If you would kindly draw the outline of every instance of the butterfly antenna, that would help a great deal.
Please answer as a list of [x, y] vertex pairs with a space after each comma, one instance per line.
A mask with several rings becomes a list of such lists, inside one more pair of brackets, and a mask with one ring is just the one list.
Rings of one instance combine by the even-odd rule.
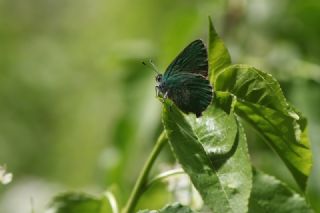
[[160, 74], [159, 70], [158, 69], [155, 65], [151, 59], [150, 58], [149, 62], [151, 65], [154, 71], [158, 74]]
[[160, 74], [157, 68], [153, 63], [152, 60], [151, 61], [150, 59], [148, 64], [143, 61], [142, 64], [149, 67], [150, 68], [158, 74]]

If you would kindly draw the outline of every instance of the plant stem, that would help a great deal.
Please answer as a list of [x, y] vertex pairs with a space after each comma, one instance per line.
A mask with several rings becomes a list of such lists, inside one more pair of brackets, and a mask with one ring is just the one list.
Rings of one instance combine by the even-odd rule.
[[158, 182], [163, 181], [163, 180], [173, 176], [180, 175], [186, 175], [186, 174], [182, 168], [177, 168], [179, 169], [174, 169], [166, 171], [156, 176], [149, 181], [144, 188], [144, 191], [148, 190], [151, 186]]
[[109, 203], [113, 213], [119, 213], [118, 206], [115, 196], [113, 195], [111, 191], [110, 192], [109, 190], [105, 192], [104, 195], [107, 199]]
[[160, 152], [166, 143], [167, 141], [167, 136], [164, 130], [159, 137], [151, 153], [142, 170], [132, 191], [128, 201], [125, 207], [122, 211], [122, 213], [132, 213], [138, 201], [142, 194], [147, 183], [148, 176], [152, 167]]

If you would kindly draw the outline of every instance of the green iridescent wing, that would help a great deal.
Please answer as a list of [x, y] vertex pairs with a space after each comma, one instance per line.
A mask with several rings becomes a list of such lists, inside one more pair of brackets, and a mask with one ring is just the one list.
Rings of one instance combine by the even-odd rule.
[[166, 79], [175, 74], [184, 72], [187, 73], [191, 73], [198, 74], [202, 75], [206, 77], [208, 76], [208, 57], [206, 48], [203, 42], [203, 41], [198, 39], [190, 43], [173, 61], [168, 67], [165, 72], [163, 77]]
[[192, 112], [198, 117], [202, 115], [201, 114], [207, 107], [211, 103], [213, 94], [212, 87], [207, 79], [203, 76], [199, 74], [187, 73], [179, 73], [174, 75], [173, 75], [168, 78], [166, 84], [168, 88], [168, 96], [183, 112], [187, 113]]

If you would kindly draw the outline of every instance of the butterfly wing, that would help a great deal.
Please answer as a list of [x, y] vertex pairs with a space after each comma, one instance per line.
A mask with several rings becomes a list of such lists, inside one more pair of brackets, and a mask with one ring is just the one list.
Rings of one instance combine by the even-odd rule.
[[167, 95], [180, 109], [186, 113], [193, 112], [198, 118], [201, 114], [207, 107], [211, 103], [213, 95], [212, 87], [207, 79], [203, 76], [199, 74], [187, 73], [181, 73], [170, 76], [167, 80], [166, 84], [167, 90]]
[[170, 76], [179, 73], [184, 72], [189, 73], [193, 73], [202, 75], [206, 77], [208, 76], [208, 57], [206, 48], [203, 42], [203, 41], [198, 39], [190, 43], [173, 61], [168, 67], [166, 70], [164, 74], [164, 78], [166, 79]]

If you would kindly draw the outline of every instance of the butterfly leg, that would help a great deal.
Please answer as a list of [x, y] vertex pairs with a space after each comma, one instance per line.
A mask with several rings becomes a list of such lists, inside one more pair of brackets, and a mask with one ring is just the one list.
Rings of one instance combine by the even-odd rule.
[[159, 96], [160, 101], [163, 102], [165, 101], [163, 100], [167, 98], [161, 94], [163, 93], [160, 91], [158, 84], [157, 86], [155, 86], [156, 97], [158, 98]]
[[156, 98], [160, 97], [158, 98], [161, 100], [159, 101], [164, 102], [164, 98], [161, 96], [160, 96], [161, 92], [160, 91], [159, 86], [155, 86]]
[[167, 99], [168, 97], [168, 91], [166, 91], [166, 93], [164, 95], [164, 99]]
[[[168, 98], [168, 92], [170, 91], [166, 91], [166, 92], [163, 97], [164, 100]], [[172, 111], [172, 107], [173, 103], [172, 101], [169, 106], [169, 110]]]
[[162, 97], [161, 101], [164, 103], [168, 96], [168, 90]]
[[156, 97], [160, 96], [159, 95], [159, 86], [155, 86], [155, 89]]

